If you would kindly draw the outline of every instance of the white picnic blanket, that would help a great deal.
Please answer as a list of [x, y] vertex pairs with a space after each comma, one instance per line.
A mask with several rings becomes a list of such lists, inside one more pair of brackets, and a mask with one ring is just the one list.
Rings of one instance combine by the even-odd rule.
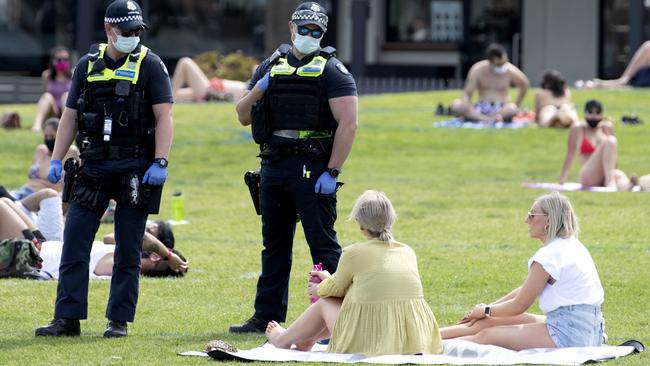
[[[585, 186], [579, 183], [575, 182], [567, 182], [563, 184], [557, 183], [550, 183], [523, 183], [524, 186], [531, 188], [539, 188], [551, 190], [566, 191], [579, 191], [602, 192], [617, 192], [617, 187], [607, 187]], [[642, 191], [639, 186], [634, 186], [631, 192], [638, 192]]]
[[[317, 362], [356, 363], [411, 364], [498, 365], [525, 364], [574, 365], [582, 364], [588, 361], [604, 361], [621, 357], [631, 354], [635, 348], [631, 346], [613, 346], [537, 349], [531, 349], [517, 352], [500, 347], [488, 345], [481, 345], [462, 340], [445, 340], [443, 353], [438, 355], [387, 355], [372, 357], [354, 354], [338, 354], [324, 352], [326, 345], [316, 344], [310, 352], [304, 352], [293, 350], [278, 349], [268, 343], [250, 350], [240, 350], [234, 353], [228, 353], [236, 360], [286, 362], [284, 361]], [[185, 352], [178, 355], [195, 356], [208, 356], [200, 352]]]

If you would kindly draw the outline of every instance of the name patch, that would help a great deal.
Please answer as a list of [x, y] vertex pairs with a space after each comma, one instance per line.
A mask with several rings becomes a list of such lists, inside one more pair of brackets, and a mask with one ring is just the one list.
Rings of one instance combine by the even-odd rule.
[[115, 75], [118, 76], [124, 77], [133, 78], [135, 77], [135, 73], [134, 71], [122, 70], [117, 70], [116, 72], [115, 70]]

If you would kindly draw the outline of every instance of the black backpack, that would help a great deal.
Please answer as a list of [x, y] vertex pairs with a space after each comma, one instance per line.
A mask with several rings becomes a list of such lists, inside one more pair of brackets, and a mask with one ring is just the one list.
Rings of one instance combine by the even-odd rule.
[[39, 270], [42, 259], [39, 254], [39, 250], [34, 243], [28, 240], [14, 238], [16, 239], [5, 239], [0, 242], [0, 278], [22, 278], [39, 279], [41, 278]]

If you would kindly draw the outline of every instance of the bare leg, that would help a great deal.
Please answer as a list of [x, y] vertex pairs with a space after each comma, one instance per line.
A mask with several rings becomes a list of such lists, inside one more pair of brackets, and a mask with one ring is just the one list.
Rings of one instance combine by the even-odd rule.
[[501, 109], [499, 110], [498, 115], [500, 115], [502, 120], [505, 121], [511, 121], [514, 116], [518, 113], [518, 109], [516, 105], [516, 104], [510, 102], [503, 105]]
[[538, 123], [540, 127], [551, 127], [554, 123], [558, 116], [558, 112], [557, 108], [553, 105], [547, 105], [542, 107], [539, 112], [537, 116]]
[[459, 338], [477, 343], [494, 345], [518, 351], [520, 350], [534, 348], [555, 348], [556, 346], [554, 342], [550, 337], [545, 323], [534, 323], [530, 324], [525, 324], [505, 326], [499, 326], [485, 329], [475, 335]]
[[621, 77], [617, 79], [609, 80], [594, 79], [594, 86], [599, 87], [619, 87], [627, 85], [631, 78], [642, 68], [650, 65], [650, 41], [646, 41], [635, 53], [632, 59], [629, 63]]
[[613, 187], [617, 184], [614, 179], [617, 153], [617, 141], [615, 136], [608, 136], [596, 149], [589, 158], [582, 166], [579, 173], [580, 179], [580, 183], [587, 186], [601, 186]]
[[571, 103], [565, 103], [561, 105], [557, 115], [561, 126], [566, 128], [570, 127], [577, 122], [579, 118], [575, 106]]
[[288, 349], [294, 344], [300, 344], [304, 349], [310, 342], [312, 346], [317, 340], [329, 337], [334, 328], [335, 323], [340, 311], [341, 303], [341, 299], [335, 298], [322, 298], [305, 310], [295, 322], [291, 326], [286, 329], [282, 328], [277, 322], [271, 321], [267, 327], [266, 334], [269, 342], [278, 348]]
[[38, 101], [36, 114], [32, 130], [34, 132], [42, 132], [42, 126], [44, 121], [48, 118], [56, 115], [57, 108], [54, 97], [50, 93], [44, 92]]
[[477, 321], [473, 325], [469, 326], [466, 324], [459, 324], [441, 328], [440, 331], [442, 339], [449, 339], [472, 335], [476, 334], [485, 329], [498, 326], [523, 324], [536, 323], [544, 323], [545, 317], [541, 315], [537, 315], [528, 313], [525, 313], [520, 315], [508, 317], [487, 317]]
[[457, 99], [452, 102], [451, 108], [452, 113], [458, 117], [461, 117], [469, 121], [490, 121], [494, 120], [494, 117], [487, 116], [482, 114], [474, 109], [473, 106], [461, 99]]
[[[16, 210], [20, 211], [10, 199], [4, 198], [0, 198], [0, 239], [23, 238], [22, 231], [27, 229], [34, 230], [35, 228], [29, 227], [24, 219], [24, 213], [20, 212], [20, 215]], [[28, 218], [27, 222], [31, 222]]]
[[21, 200], [21, 203], [29, 210], [33, 212], [38, 212], [40, 209], [40, 202], [45, 199], [58, 196], [58, 193], [53, 189], [49, 188], [45, 188], [37, 191]]
[[204, 99], [208, 91], [209, 84], [210, 84], [209, 80], [192, 59], [187, 57], [183, 57], [178, 62], [175, 68], [172, 79], [172, 87], [174, 98], [174, 100], [191, 102], [192, 101], [200, 101]]
[[635, 185], [627, 175], [622, 171], [618, 169], [615, 169], [614, 174], [614, 178], [616, 186], [618, 191], [631, 191], [634, 186]]

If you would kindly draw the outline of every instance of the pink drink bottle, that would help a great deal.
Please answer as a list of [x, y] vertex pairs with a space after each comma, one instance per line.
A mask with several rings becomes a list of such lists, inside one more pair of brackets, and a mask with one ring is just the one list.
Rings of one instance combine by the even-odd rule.
[[[309, 282], [312, 283], [319, 283], [322, 281], [321, 280], [318, 276], [312, 275], [310, 278]], [[322, 263], [318, 263], [313, 265], [313, 271], [322, 271], [323, 269]], [[320, 298], [317, 296], [310, 296], [310, 300], [312, 304], [316, 302]]]

